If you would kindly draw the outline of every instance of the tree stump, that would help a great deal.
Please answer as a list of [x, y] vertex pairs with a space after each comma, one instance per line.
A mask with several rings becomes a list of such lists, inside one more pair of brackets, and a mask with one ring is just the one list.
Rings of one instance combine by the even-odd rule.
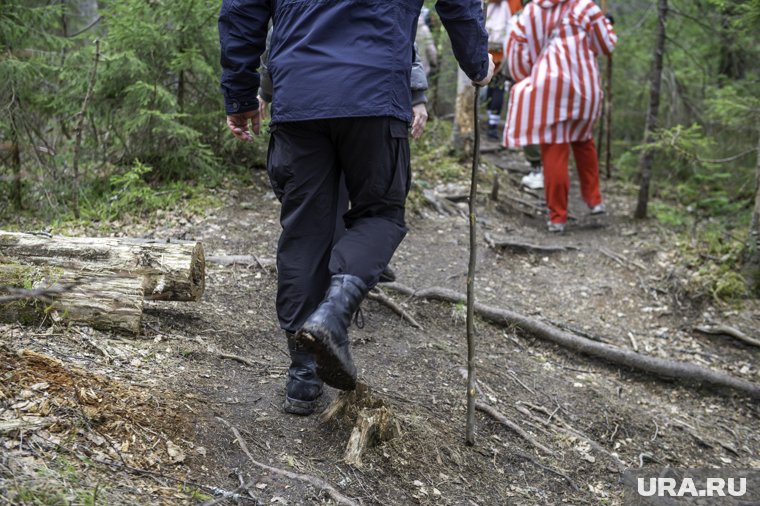
[[367, 449], [399, 436], [401, 432], [400, 425], [393, 412], [381, 399], [373, 397], [371, 390], [368, 386], [362, 383], [357, 383], [356, 390], [348, 392], [341, 392], [337, 399], [331, 403], [321, 415], [322, 421], [334, 420], [348, 424], [353, 424], [353, 428], [345, 449], [343, 458], [346, 463], [356, 467], [362, 467], [362, 457]]

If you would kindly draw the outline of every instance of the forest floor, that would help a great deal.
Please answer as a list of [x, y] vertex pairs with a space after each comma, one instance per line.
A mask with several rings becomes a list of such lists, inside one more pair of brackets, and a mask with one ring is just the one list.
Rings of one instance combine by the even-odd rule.
[[[572, 352], [511, 327], [476, 320], [477, 377], [483, 401], [525, 430], [544, 449], [540, 449], [486, 413], [478, 411], [475, 446], [465, 445], [466, 391], [462, 373], [467, 357], [464, 305], [411, 298], [387, 288], [383, 292], [410, 313], [422, 328], [415, 328], [378, 300], [364, 301], [364, 328], [351, 327], [352, 350], [361, 379], [392, 412], [400, 434], [364, 452], [361, 466], [349, 465], [342, 459], [354, 422], [287, 415], [281, 411], [288, 360], [285, 339], [277, 324], [274, 306], [276, 279], [273, 264], [279, 230], [278, 207], [264, 172], [255, 172], [252, 185], [220, 192], [224, 207], [149, 230], [136, 223], [122, 230], [126, 235], [202, 240], [207, 255], [257, 255], [258, 264], [207, 267], [206, 292], [199, 303], [148, 302], [140, 337], [123, 337], [76, 327], [0, 326], [0, 504], [336, 504], [345, 497], [358, 504], [536, 505], [623, 504], [622, 468], [693, 468], [760, 469], [760, 409], [756, 400], [694, 384], [667, 381]], [[500, 168], [499, 200], [490, 200], [490, 182], [484, 179], [478, 203], [479, 232], [476, 289], [478, 301], [507, 309], [572, 332], [643, 354], [686, 361], [760, 383], [759, 350], [726, 337], [700, 334], [694, 326], [721, 322], [753, 335], [760, 326], [760, 306], [756, 301], [733, 307], [689, 300], [675, 234], [653, 221], [632, 221], [633, 198], [608, 179], [601, 183], [609, 214], [592, 218], [580, 200], [575, 176], [571, 193], [571, 221], [564, 235], [551, 235], [545, 231], [542, 196], [519, 189], [519, 178], [528, 168], [518, 152], [490, 151], [484, 160]], [[391, 262], [400, 282], [416, 289], [438, 286], [465, 292], [469, 228], [460, 203], [443, 206], [449, 213], [422, 206], [408, 216], [409, 233]], [[515, 251], [486, 245], [484, 236], [535, 245], [567, 247], [563, 252]], [[467, 192], [467, 181], [438, 188], [438, 194]], [[320, 404], [326, 407], [339, 393], [327, 387]], [[335, 488], [329, 494], [318, 479]]]

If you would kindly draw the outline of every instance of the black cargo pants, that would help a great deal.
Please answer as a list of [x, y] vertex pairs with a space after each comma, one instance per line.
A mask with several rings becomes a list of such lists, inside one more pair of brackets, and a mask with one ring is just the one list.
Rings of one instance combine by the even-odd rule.
[[[278, 245], [277, 259], [278, 277], [277, 312], [281, 327], [288, 332], [296, 332], [323, 299], [332, 275], [344, 273], [360, 277], [369, 288], [375, 285], [406, 233], [404, 207], [411, 180], [407, 122], [390, 117], [365, 117], [325, 119], [272, 124], [267, 165], [272, 188], [282, 205], [280, 219], [282, 230]], [[336, 227], [336, 214], [345, 210], [345, 204], [339, 210], [338, 203], [341, 184], [343, 174], [350, 201], [350, 209], [343, 215], [346, 231], [333, 243]]]

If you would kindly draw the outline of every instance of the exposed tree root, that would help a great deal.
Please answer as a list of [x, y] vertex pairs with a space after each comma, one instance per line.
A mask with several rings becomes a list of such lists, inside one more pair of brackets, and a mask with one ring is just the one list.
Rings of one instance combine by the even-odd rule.
[[[728, 388], [753, 398], [760, 399], [760, 385], [723, 373], [685, 362], [663, 359], [630, 351], [608, 344], [599, 342], [566, 332], [547, 324], [515, 312], [482, 304], [475, 303], [475, 312], [485, 319], [499, 325], [516, 326], [536, 337], [549, 341], [574, 351], [600, 358], [614, 364], [654, 374], [658, 376], [676, 379], [686, 382], [696, 382], [718, 387]], [[416, 290], [398, 283], [388, 283], [385, 287], [414, 297], [462, 304], [466, 299], [464, 294], [446, 288], [434, 287]]]
[[375, 287], [368, 293], [367, 298], [384, 304], [415, 328], [423, 330], [422, 325], [417, 322], [409, 313], [398, 304], [386, 295], [379, 287]]
[[752, 337], [735, 328], [725, 325], [715, 325], [713, 326], [699, 326], [695, 327], [696, 331], [706, 334], [715, 335], [726, 335], [734, 338], [746, 344], [753, 346], [760, 347], [760, 340]]
[[349, 506], [359, 506], [356, 502], [341, 493], [331, 485], [320, 478], [313, 476], [277, 468], [257, 461], [250, 452], [240, 432], [232, 425], [224, 419], [216, 417], [232, 431], [239, 445], [249, 459], [254, 465], [271, 473], [282, 476], [309, 484], [321, 490], [325, 490], [328, 494], [337, 504]]
[[556, 455], [553, 451], [538, 442], [514, 422], [508, 419], [507, 417], [491, 406], [482, 401], [477, 401], [475, 406], [477, 410], [484, 412], [513, 431], [532, 445], [548, 455]]
[[556, 469], [546, 465], [542, 464], [531, 457], [520, 452], [515, 452], [516, 455], [530, 462], [536, 466], [549, 472], [561, 477], [565, 479], [568, 483], [576, 492], [580, 489], [575, 482], [566, 474]]

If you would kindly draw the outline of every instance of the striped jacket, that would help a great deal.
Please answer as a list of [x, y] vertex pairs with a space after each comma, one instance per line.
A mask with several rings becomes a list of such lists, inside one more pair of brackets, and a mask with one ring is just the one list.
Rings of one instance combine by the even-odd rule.
[[533, 144], [563, 143], [586, 140], [592, 137], [592, 128], [601, 111], [602, 91], [597, 60], [598, 53], [611, 54], [618, 40], [610, 23], [592, 0], [537, 0], [526, 6], [508, 36], [506, 55], [509, 72], [516, 84], [511, 88], [505, 133], [504, 144], [511, 147]]

